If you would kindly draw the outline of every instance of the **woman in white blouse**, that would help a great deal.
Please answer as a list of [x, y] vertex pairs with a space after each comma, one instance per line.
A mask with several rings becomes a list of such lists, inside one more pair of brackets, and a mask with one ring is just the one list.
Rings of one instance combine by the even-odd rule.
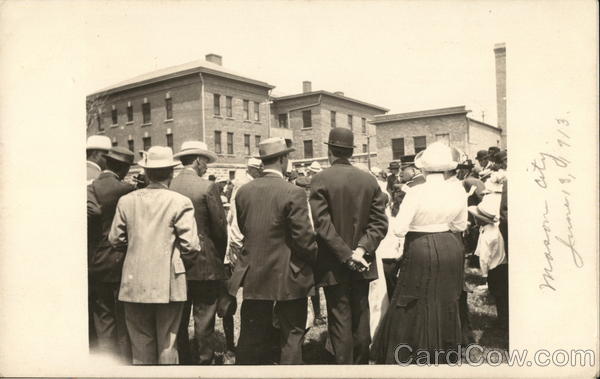
[[[467, 224], [467, 199], [463, 188], [445, 180], [447, 171], [456, 169], [457, 162], [452, 159], [451, 149], [444, 144], [435, 142], [415, 158], [415, 164], [426, 176], [426, 183], [410, 189], [402, 202], [393, 232], [404, 244], [397, 285], [387, 313], [374, 340], [372, 354], [376, 363], [396, 364], [396, 357], [406, 362], [420, 350], [433, 351], [455, 349], [461, 340], [461, 328], [458, 304], [463, 284], [464, 245], [455, 232], [465, 231]], [[411, 347], [398, 349], [401, 344]]]

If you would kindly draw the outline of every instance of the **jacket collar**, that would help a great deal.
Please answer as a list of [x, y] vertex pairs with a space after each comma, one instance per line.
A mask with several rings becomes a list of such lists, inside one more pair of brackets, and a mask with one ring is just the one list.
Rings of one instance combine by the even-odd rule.
[[161, 183], [160, 183], [152, 182], [154, 183], [150, 183], [146, 188], [151, 189], [168, 189], [168, 187]]
[[107, 169], [100, 172], [99, 178], [102, 177], [113, 177], [118, 180], [120, 181], [121, 179], [116, 173], [110, 170]]
[[88, 166], [91, 166], [95, 168], [99, 171], [101, 171], [101, 167], [97, 164], [94, 162], [88, 160], [87, 163]]
[[340, 164], [345, 165], [351, 165], [351, 164], [347, 158], [338, 158], [331, 164], [334, 165]]
[[274, 170], [268, 169], [264, 169], [263, 172], [265, 177], [275, 177], [279, 178], [284, 179], [283, 174]]

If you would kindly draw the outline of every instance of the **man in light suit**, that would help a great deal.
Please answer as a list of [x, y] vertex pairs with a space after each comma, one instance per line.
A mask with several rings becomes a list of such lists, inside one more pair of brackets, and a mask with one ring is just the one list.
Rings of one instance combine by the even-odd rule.
[[327, 302], [328, 324], [329, 335], [334, 349], [336, 364], [367, 364], [369, 355], [370, 333], [369, 306], [368, 302], [369, 282], [378, 277], [375, 261], [375, 251], [386, 234], [388, 225], [385, 209], [386, 198], [376, 180], [372, 175], [352, 166], [349, 161], [353, 151], [353, 134], [348, 128], [332, 128], [329, 135], [328, 152], [331, 167], [312, 177], [310, 202], [319, 250], [315, 274], [317, 285], [323, 287]]
[[[203, 252], [197, 256], [196, 264], [186, 274], [188, 289], [188, 300], [185, 306], [178, 336], [178, 345], [181, 363], [186, 364], [196, 363], [203, 364], [211, 364], [214, 356], [214, 330], [218, 299], [227, 278], [224, 265], [224, 259], [227, 242], [227, 228], [226, 217], [218, 189], [214, 182], [201, 178], [207, 172], [207, 164], [217, 161], [217, 156], [209, 150], [204, 142], [196, 141], [187, 141], [182, 144], [181, 151], [174, 156], [182, 162], [184, 169], [171, 181], [170, 189], [185, 196], [191, 200], [194, 206], [194, 213]], [[192, 307], [194, 320], [194, 334], [198, 348], [198, 357], [192, 361], [188, 333], [188, 324]]]
[[[257, 178], [241, 187], [238, 191], [235, 199], [238, 225], [243, 236], [243, 244], [229, 283], [229, 292], [233, 297], [242, 286], [244, 299], [241, 308], [241, 327], [237, 350], [236, 364], [268, 364], [273, 362], [271, 343], [276, 335], [281, 349], [279, 364], [302, 364], [302, 343], [304, 339], [307, 314], [307, 297], [314, 295], [314, 281], [312, 265], [316, 257], [316, 245], [308, 214], [308, 207], [304, 190], [287, 182], [282, 174], [288, 165], [288, 154], [295, 149], [287, 147], [284, 138], [269, 138], [259, 144], [260, 158], [264, 165], [264, 176]], [[278, 319], [280, 330], [277, 336], [273, 326], [273, 313]]]
[[88, 137], [86, 146], [87, 172], [87, 184], [90, 184], [94, 179], [98, 177], [106, 165], [104, 155], [108, 153], [112, 146], [110, 139], [106, 136], [100, 135], [93, 135]]
[[88, 205], [97, 204], [97, 216], [89, 217], [88, 228], [88, 268], [91, 280], [89, 285], [94, 287], [94, 296], [92, 305], [94, 322], [98, 340], [98, 352], [113, 355], [125, 363], [131, 363], [131, 347], [125, 323], [123, 304], [118, 299], [118, 293], [120, 284], [123, 255], [122, 251], [114, 250], [108, 241], [108, 236], [114, 216], [117, 203], [122, 196], [134, 190], [133, 186], [122, 181], [127, 174], [134, 159], [134, 153], [123, 147], [115, 147], [105, 156], [107, 169], [102, 171], [99, 177], [94, 180], [88, 187]]
[[187, 300], [186, 271], [193, 264], [200, 249], [193, 205], [189, 198], [168, 189], [168, 185], [173, 176], [173, 167], [180, 163], [173, 160], [172, 150], [168, 147], [152, 146], [138, 164], [144, 168], [150, 183], [146, 188], [135, 191], [120, 198], [109, 235], [109, 241], [114, 248], [126, 250], [118, 299], [124, 303], [127, 328], [131, 339], [133, 360], [133, 364], [178, 364], [176, 340], [185, 301]]

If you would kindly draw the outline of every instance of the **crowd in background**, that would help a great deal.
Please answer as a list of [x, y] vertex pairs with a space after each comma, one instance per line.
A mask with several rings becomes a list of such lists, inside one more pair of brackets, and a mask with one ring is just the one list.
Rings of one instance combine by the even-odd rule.
[[[88, 254], [90, 350], [130, 364], [212, 364], [215, 356], [215, 320], [221, 317], [226, 341], [226, 361], [242, 364], [303, 364], [301, 348], [307, 325], [307, 299], [311, 299], [315, 325], [328, 324], [328, 347], [338, 364], [396, 363], [395, 346], [404, 342], [418, 350], [452, 349], [474, 341], [470, 325], [464, 274], [466, 266], [478, 268], [497, 304], [498, 328], [508, 331], [507, 151], [494, 147], [478, 152], [473, 163], [462, 151], [436, 142], [417, 155], [391, 162], [387, 170], [352, 163], [353, 135], [347, 128], [333, 128], [328, 141], [330, 167], [324, 168], [316, 161], [295, 170], [287, 156], [292, 151], [281, 138], [262, 141], [259, 156], [248, 160], [244, 176], [223, 182], [205, 173], [218, 157], [199, 141], [186, 141], [175, 156], [168, 147], [153, 146], [137, 162], [145, 171], [135, 176], [133, 185], [123, 181], [134, 163], [134, 153], [122, 147], [112, 147], [105, 136], [91, 136], [88, 140]], [[244, 288], [240, 316], [241, 330], [236, 344], [233, 321], [238, 307], [236, 298], [239, 288]], [[319, 287], [325, 292], [327, 310], [322, 312]], [[187, 331], [191, 318], [194, 332], [191, 339]], [[184, 167], [175, 177], [173, 168], [180, 165]]]

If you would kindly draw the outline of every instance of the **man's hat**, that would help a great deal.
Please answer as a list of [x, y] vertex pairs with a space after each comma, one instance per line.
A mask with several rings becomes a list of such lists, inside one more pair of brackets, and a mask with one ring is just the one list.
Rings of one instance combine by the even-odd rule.
[[487, 159], [488, 157], [488, 151], [486, 150], [481, 150], [479, 151], [478, 151], [475, 159], [479, 161], [480, 160]]
[[488, 154], [490, 157], [492, 156], [496, 153], [500, 151], [500, 148], [496, 146], [490, 146], [488, 149]]
[[303, 188], [310, 188], [311, 178], [306, 176], [302, 176], [297, 178], [295, 184]]
[[354, 148], [354, 137], [353, 133], [350, 129], [346, 128], [337, 127], [330, 130], [328, 142], [325, 142], [326, 145], [344, 148], [350, 148], [350, 149]]
[[372, 167], [371, 169], [371, 173], [376, 176], [379, 176], [381, 174], [382, 170], [378, 167]]
[[453, 160], [451, 148], [442, 142], [434, 142], [424, 150], [418, 153], [415, 157], [415, 166], [420, 169], [431, 172], [442, 172], [452, 170], [457, 167], [458, 163]]
[[109, 137], [102, 135], [93, 135], [89, 137], [88, 136], [86, 146], [86, 150], [104, 150], [108, 151], [112, 149], [112, 144]]
[[180, 164], [180, 162], [173, 159], [173, 154], [171, 148], [167, 147], [159, 146], [153, 146], [146, 152], [144, 152], [144, 156], [139, 162], [138, 160], [138, 165], [144, 168], [149, 169], [165, 168], [174, 167]]
[[263, 141], [259, 144], [259, 154], [258, 158], [262, 160], [273, 158], [288, 154], [296, 149], [287, 147], [285, 139], [280, 137], [273, 137], [267, 139]]
[[309, 167], [309, 170], [313, 172], [314, 173], [318, 173], [322, 171], [322, 168], [319, 162], [317, 161], [313, 161]]
[[183, 142], [180, 152], [174, 155], [174, 158], [179, 158], [183, 156], [190, 155], [196, 155], [205, 157], [208, 159], [208, 163], [212, 163], [216, 162], [217, 158], [216, 154], [208, 150], [207, 144], [201, 141], [196, 141], [192, 140]]
[[495, 196], [485, 195], [480, 203], [476, 206], [468, 206], [468, 212], [478, 219], [488, 223], [493, 223], [498, 221], [498, 215], [500, 206], [501, 196]]
[[499, 164], [502, 163], [503, 160], [507, 158], [507, 154], [506, 151], [499, 151], [490, 156], [490, 160], [495, 163]]
[[391, 161], [389, 164], [388, 169], [392, 170], [393, 169], [400, 169], [400, 163], [397, 161]]
[[134, 153], [126, 148], [117, 146], [110, 150], [108, 154], [104, 154], [104, 158], [110, 159], [121, 162], [131, 165], [134, 163]]
[[401, 156], [400, 162], [402, 170], [403, 169], [409, 167], [415, 167], [414, 164], [415, 155], [403, 155], [405, 156]]
[[262, 166], [262, 161], [259, 159], [251, 157], [251, 158], [248, 159], [247, 163], [247, 167], [252, 167], [258, 169], [260, 169]]

